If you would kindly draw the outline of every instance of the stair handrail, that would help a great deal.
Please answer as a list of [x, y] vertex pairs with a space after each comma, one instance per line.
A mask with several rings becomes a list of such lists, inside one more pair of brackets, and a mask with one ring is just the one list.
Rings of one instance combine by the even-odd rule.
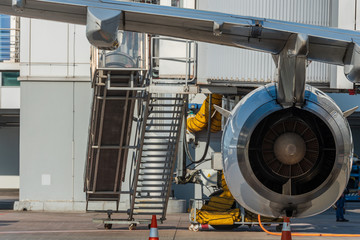
[[[135, 174], [133, 180], [132, 188], [130, 190], [130, 205], [129, 216], [129, 220], [133, 220], [133, 214], [135, 203], [137, 186], [141, 161], [141, 157], [143, 149], [143, 144], [140, 144], [137, 152], [136, 161]], [[145, 106], [143, 114], [141, 130], [140, 135], [139, 142], [142, 143], [144, 142], [145, 132], [149, 108], [150, 94], [148, 94], [145, 102]]]
[[[157, 36], [152, 36], [151, 39], [150, 75], [150, 83], [165, 83], [172, 84], [185, 83], [186, 87], [189, 83], [193, 83], [197, 77], [197, 63], [198, 43], [192, 40], [180, 39], [171, 37]], [[154, 74], [155, 68], [154, 60], [161, 60], [185, 63], [185, 73], [183, 78], [174, 78], [176, 79], [162, 78], [159, 74], [158, 78], [154, 78]], [[161, 41], [166, 41], [184, 43], [186, 44], [186, 57], [165, 57], [155, 56], [154, 50], [155, 42], [156, 40]]]
[[[173, 149], [172, 148], [173, 154], [170, 158], [171, 167], [168, 182], [167, 189], [163, 211], [161, 220], [163, 221], [166, 220], [166, 215], [168, 203], [170, 195], [171, 186], [173, 177], [173, 174], [175, 166], [175, 162], [177, 155], [178, 148], [181, 130], [181, 126], [183, 118], [183, 116], [185, 113], [184, 101], [184, 97], [180, 94], [176, 94], [175, 99], [175, 107], [173, 115], [173, 119], [177, 119], [177, 125], [174, 124], [172, 127], [173, 129], [176, 125], [177, 126], [176, 139], [175, 145]], [[172, 135], [171, 134], [175, 134], [174, 132], [170, 131], [170, 137]], [[174, 118], [176, 114], [179, 114], [178, 118]], [[180, 96], [183, 100], [177, 100]], [[180, 113], [177, 113], [180, 107], [181, 111]], [[177, 106], [181, 104], [178, 103], [182, 103], [182, 106]]]

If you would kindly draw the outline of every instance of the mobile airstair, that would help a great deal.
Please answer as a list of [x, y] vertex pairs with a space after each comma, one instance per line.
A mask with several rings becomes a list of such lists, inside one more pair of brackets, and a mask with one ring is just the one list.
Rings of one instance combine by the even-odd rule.
[[[86, 210], [97, 210], [90, 207], [91, 202], [115, 202], [116, 208], [115, 212], [126, 212], [131, 223], [136, 223], [135, 216], [142, 215], [159, 215], [161, 220], [165, 220], [168, 202], [171, 192], [171, 187], [182, 121], [185, 110], [185, 104], [184, 95], [178, 94], [163, 94], [149, 93], [146, 88], [145, 70], [134, 68], [108, 68], [104, 67], [96, 69], [93, 73], [93, 99], [91, 120], [88, 145], [88, 153], [85, 176]], [[118, 210], [121, 195], [129, 195], [129, 209]], [[128, 191], [123, 191], [122, 185], [125, 179], [129, 178], [131, 183]], [[130, 176], [126, 175], [127, 166], [130, 170]], [[111, 213], [106, 220], [110, 221]]]
[[[183, 62], [186, 66], [186, 76], [184, 81], [160, 79], [152, 80], [153, 73], [149, 74], [145, 68], [139, 68], [142, 58], [135, 58], [130, 55], [141, 51], [132, 49], [126, 53], [93, 49], [92, 58], [92, 75], [93, 97], [92, 112], [89, 131], [88, 154], [85, 172], [86, 211], [108, 211], [108, 217], [103, 219], [97, 219], [93, 221], [103, 223], [106, 228], [111, 228], [112, 224], [129, 224], [129, 228], [133, 229], [138, 224], [144, 224], [144, 217], [137, 216], [158, 215], [161, 221], [165, 220], [171, 189], [183, 117], [185, 113], [186, 95], [170, 93], [157, 93], [149, 88], [154, 84], [164, 89], [172, 85], [185, 84], [195, 76], [190, 74], [190, 64], [194, 64], [193, 56], [188, 56], [183, 59], [173, 58], [151, 58], [152, 63], [159, 60]], [[97, 209], [96, 205], [91, 202], [114, 202], [112, 206], [116, 205], [116, 210]], [[111, 214], [116, 212], [128, 214], [127, 219], [113, 219]], [[122, 202], [128, 198], [128, 208], [119, 209], [120, 197]], [[125, 33], [121, 35], [127, 39], [135, 33]], [[129, 186], [124, 185], [125, 180], [129, 180]], [[160, 41], [159, 37], [153, 39]], [[183, 42], [188, 45], [193, 43]], [[155, 66], [151, 65], [151, 69]]]
[[131, 205], [129, 213], [129, 219], [132, 219], [134, 215], [161, 215], [161, 220], [165, 220], [168, 200], [170, 195], [172, 180], [177, 153], [183, 115], [185, 110], [184, 105], [184, 97], [181, 95], [169, 95], [149, 94], [147, 103], [144, 114], [144, 122], [140, 141], [140, 145], [137, 154], [135, 172], [132, 186]]

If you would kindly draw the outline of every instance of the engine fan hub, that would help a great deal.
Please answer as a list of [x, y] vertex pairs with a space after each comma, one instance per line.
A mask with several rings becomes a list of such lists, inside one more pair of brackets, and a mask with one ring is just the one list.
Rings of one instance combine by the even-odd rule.
[[306, 146], [305, 142], [301, 136], [295, 133], [289, 132], [283, 134], [276, 139], [274, 146], [274, 152], [277, 159], [282, 163], [288, 165], [293, 165], [299, 163], [304, 157], [306, 153]]

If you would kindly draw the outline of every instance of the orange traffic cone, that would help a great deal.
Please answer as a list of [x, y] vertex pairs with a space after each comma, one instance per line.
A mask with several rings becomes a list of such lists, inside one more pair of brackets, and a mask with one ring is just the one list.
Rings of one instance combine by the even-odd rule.
[[150, 233], [149, 240], [159, 240], [158, 234], [158, 230], [157, 225], [156, 215], [152, 215], [152, 219], [150, 227]]
[[284, 217], [283, 227], [282, 229], [281, 240], [292, 240], [291, 234], [290, 223], [290, 219], [288, 217]]

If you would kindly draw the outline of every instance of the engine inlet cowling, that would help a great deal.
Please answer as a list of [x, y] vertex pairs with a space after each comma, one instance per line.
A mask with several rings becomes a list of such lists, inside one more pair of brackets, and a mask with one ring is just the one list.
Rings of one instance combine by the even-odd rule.
[[301, 109], [296, 107], [283, 109], [276, 101], [275, 87], [272, 83], [254, 91], [247, 96], [234, 108], [225, 128], [222, 141], [222, 148], [224, 163], [224, 174], [230, 190], [238, 202], [246, 208], [252, 211], [265, 216], [279, 217], [286, 214], [295, 217], [306, 217], [322, 212], [332, 205], [338, 198], [346, 186], [350, 171], [353, 151], [351, 133], [348, 123], [335, 103], [324, 93], [307, 85], [305, 105]]

